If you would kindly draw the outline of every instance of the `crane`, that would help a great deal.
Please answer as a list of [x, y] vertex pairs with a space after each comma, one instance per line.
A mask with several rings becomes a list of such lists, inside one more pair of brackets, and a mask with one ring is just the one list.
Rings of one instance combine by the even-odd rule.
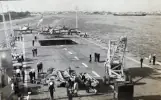
[[123, 99], [126, 100], [131, 100], [131, 99], [133, 96], [134, 86], [131, 78], [130, 75], [126, 69], [125, 71], [125, 59], [127, 44], [127, 37], [125, 36], [121, 36], [119, 40], [110, 40], [108, 46], [107, 57], [104, 65], [105, 67], [105, 76], [103, 78], [103, 83], [106, 84], [111, 85], [109, 86], [113, 87], [114, 93], [114, 99], [119, 100], [123, 100], [118, 98], [123, 98], [119, 95], [127, 96]]

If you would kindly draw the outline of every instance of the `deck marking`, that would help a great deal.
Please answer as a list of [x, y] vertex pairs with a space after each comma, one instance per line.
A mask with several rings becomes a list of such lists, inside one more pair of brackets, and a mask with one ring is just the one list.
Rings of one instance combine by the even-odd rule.
[[96, 75], [98, 77], [100, 77], [100, 75], [99, 75], [94, 71], [91, 72]]
[[89, 67], [84, 63], [81, 64], [84, 65], [85, 67]]
[[72, 52], [68, 51], [69, 54], [74, 54]]
[[155, 62], [161, 66], [161, 63], [157, 61]]
[[79, 60], [79, 58], [77, 56], [73, 57], [77, 60]]
[[[108, 49], [108, 48], [94, 42], [86, 39], [84, 39], [100, 47], [104, 49]], [[130, 57], [125, 56], [126, 58], [133, 61], [137, 63], [140, 63], [140, 61], [138, 61]], [[146, 64], [143, 64], [143, 66], [147, 67], [152, 68], [152, 67]], [[157, 63], [159, 64], [158, 61]], [[160, 64], [161, 66], [161, 63]]]

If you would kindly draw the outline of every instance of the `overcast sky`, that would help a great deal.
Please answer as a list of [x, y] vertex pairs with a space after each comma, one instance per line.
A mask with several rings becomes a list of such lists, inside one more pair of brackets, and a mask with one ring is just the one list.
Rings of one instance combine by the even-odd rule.
[[[156, 11], [161, 10], [161, 0], [22, 0], [20, 1], [8, 1], [10, 2], [2, 1], [3, 7], [7, 8], [6, 7], [7, 4], [9, 7], [9, 9], [19, 11], [27, 11], [25, 10], [34, 11], [59, 11], [70, 10], [74, 10], [75, 6], [78, 6], [79, 10], [89, 10], [87, 11], [96, 10], [113, 11], [118, 12], [123, 11], [121, 12], [132, 11]], [[7, 11], [6, 10], [6, 9], [3, 10]], [[1, 8], [0, 10], [1, 12]]]

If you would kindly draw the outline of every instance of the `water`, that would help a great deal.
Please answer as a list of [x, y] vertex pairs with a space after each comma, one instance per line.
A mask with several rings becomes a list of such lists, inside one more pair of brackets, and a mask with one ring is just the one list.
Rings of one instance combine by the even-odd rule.
[[[128, 39], [128, 50], [134, 54], [136, 54], [138, 56], [139, 56], [143, 55], [147, 57], [150, 53], [154, 53], [157, 54], [157, 59], [160, 60], [161, 60], [161, 30], [160, 32], [161, 26], [161, 16], [123, 16], [103, 15], [82, 15], [78, 14], [78, 25], [80, 30], [83, 31], [88, 32], [96, 37], [101, 39], [107, 43], [109, 39], [118, 39], [120, 36], [127, 35]], [[56, 24], [59, 25], [66, 25], [73, 28], [75, 27], [75, 16], [74, 14], [72, 15], [55, 15], [50, 18], [51, 17], [46, 18], [42, 24], [48, 25], [52, 24], [55, 26], [53, 22], [54, 22], [61, 19], [63, 20], [57, 22]], [[0, 44], [3, 40], [4, 42], [4, 32], [0, 31]], [[26, 23], [30, 21], [17, 21], [21, 24], [28, 24]], [[2, 25], [3, 24], [0, 24], [0, 28], [3, 28]], [[29, 22], [31, 23], [34, 21], [33, 20]], [[12, 23], [15, 24], [15, 22]]]

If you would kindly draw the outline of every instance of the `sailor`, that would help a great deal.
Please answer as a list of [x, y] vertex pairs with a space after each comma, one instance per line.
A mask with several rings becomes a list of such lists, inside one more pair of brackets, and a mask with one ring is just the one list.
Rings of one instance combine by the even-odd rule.
[[140, 60], [141, 66], [142, 69], [143, 61], [143, 57], [142, 56]]
[[14, 83], [12, 81], [11, 86], [12, 91], [14, 91]]
[[49, 89], [50, 95], [52, 100], [54, 99], [54, 93], [55, 91], [54, 82], [50, 82], [49, 85]]
[[35, 50], [34, 52], [35, 49], [33, 47], [32, 52], [34, 58], [35, 56]]
[[34, 38], [36, 42], [37, 40], [37, 36], [35, 34]]
[[22, 73], [23, 82], [24, 84], [25, 76], [25, 72], [23, 68]]
[[152, 58], [152, 54], [150, 54], [149, 57], [149, 63], [151, 63]]
[[20, 54], [17, 59], [18, 62], [21, 63], [22, 63], [22, 58]]
[[73, 92], [77, 97], [78, 93], [77, 95], [78, 91], [78, 83], [76, 79], [74, 82], [73, 91]]
[[99, 62], [99, 55], [100, 54], [96, 53], [96, 62]]
[[93, 61], [92, 60], [92, 55], [90, 53], [90, 58], [89, 62]]
[[22, 62], [24, 62], [24, 57], [22, 53], [21, 58]]
[[97, 57], [98, 63], [100, 60], [100, 52], [99, 54], [98, 52]]
[[37, 55], [37, 48], [35, 48], [34, 50], [35, 52], [36, 57]]
[[33, 78], [32, 71], [29, 72], [30, 82], [33, 83], [32, 79], [33, 81]]
[[34, 46], [35, 41], [33, 39], [32, 42], [32, 46]]
[[16, 70], [16, 76], [19, 77], [20, 77], [20, 73], [21, 71], [18, 67]]
[[156, 59], [156, 54], [154, 54], [153, 57], [153, 65], [155, 65]]
[[97, 60], [96, 61], [97, 58], [97, 53], [94, 53], [95, 63]]
[[37, 67], [38, 73], [43, 72], [43, 63], [41, 62], [40, 61], [37, 65]]
[[72, 95], [72, 89], [71, 91], [72, 87], [72, 82], [70, 78], [69, 77], [67, 84], [66, 83], [67, 92], [68, 100], [72, 100], [73, 96]]
[[36, 78], [35, 77], [35, 69], [32, 69], [32, 75], [34, 82]]
[[85, 74], [83, 72], [82, 77], [83, 84], [85, 81]]

